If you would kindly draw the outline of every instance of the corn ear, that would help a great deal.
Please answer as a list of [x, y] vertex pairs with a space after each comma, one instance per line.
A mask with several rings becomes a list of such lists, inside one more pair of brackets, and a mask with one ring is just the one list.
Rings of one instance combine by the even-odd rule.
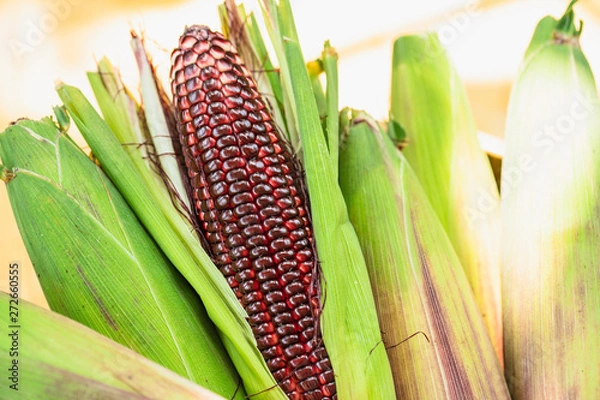
[[511, 95], [506, 132], [506, 153], [502, 170], [503, 262], [503, 282], [506, 376], [513, 399], [564, 399], [569, 398], [592, 399], [600, 398], [600, 351], [598, 345], [600, 329], [600, 191], [598, 183], [600, 179], [600, 108], [594, 77], [579, 44], [580, 29], [576, 27], [572, 8], [573, 2], [560, 20], [554, 20], [554, 29], [548, 30], [548, 17], [539, 25], [527, 55], [523, 61]]
[[436, 34], [426, 34], [419, 36], [404, 36], [397, 39], [394, 45], [390, 118], [401, 126], [406, 136], [407, 143], [403, 153], [418, 177], [464, 268], [498, 357], [502, 362], [502, 338], [500, 288], [500, 211], [498, 190], [489, 161], [479, 146], [475, 124], [463, 86]]
[[[0, 398], [6, 398], [58, 400], [101, 399], [111, 400], [124, 399], [179, 399], [218, 400], [224, 398], [193, 383], [86, 327], [53, 312], [48, 311], [22, 300], [18, 300], [18, 307], [21, 317], [21, 328], [16, 330], [16, 335], [9, 329], [9, 335], [3, 334], [3, 338], [0, 342], [0, 362], [6, 366], [12, 365], [12, 360], [17, 359], [19, 380], [15, 390], [9, 386], [15, 383], [9, 379], [0, 386]], [[9, 309], [10, 296], [0, 291], [0, 305], [5, 311]], [[12, 350], [14, 338], [21, 345]], [[11, 359], [8, 352], [19, 352]]]
[[376, 302], [383, 339], [393, 370], [397, 397], [403, 399], [508, 399], [508, 391], [497, 359], [460, 263], [443, 229], [415, 175], [404, 158], [372, 118], [363, 112], [342, 112], [343, 140], [340, 155], [340, 183], [352, 222], [357, 232], [366, 261]]
[[121, 196], [104, 174], [48, 117], [40, 122], [21, 120], [0, 135], [0, 154], [5, 166], [14, 173], [7, 185], [7, 190], [20, 231], [51, 309], [83, 324], [189, 379], [226, 396], [232, 396], [237, 390], [239, 379], [197, 295], [151, 239]]
[[201, 233], [206, 240], [207, 250], [245, 309], [259, 348], [279, 385], [290, 398], [317, 398], [330, 399], [335, 397], [334, 375], [319, 332], [320, 297], [316, 282], [320, 281], [312, 228], [308, 215], [308, 204], [297, 162], [284, 142], [261, 95], [256, 91], [256, 82], [231, 43], [223, 35], [204, 26], [193, 25], [185, 30], [172, 54], [171, 82], [180, 139]]

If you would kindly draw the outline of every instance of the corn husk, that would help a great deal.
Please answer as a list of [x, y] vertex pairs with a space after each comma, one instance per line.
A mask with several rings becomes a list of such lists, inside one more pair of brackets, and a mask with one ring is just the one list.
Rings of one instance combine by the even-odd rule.
[[399, 125], [405, 136], [406, 144], [403, 153], [418, 177], [464, 268], [498, 357], [502, 362], [502, 326], [500, 292], [500, 211], [498, 190], [488, 158], [479, 146], [475, 124], [463, 86], [436, 34], [426, 34], [418, 36], [404, 36], [397, 39], [394, 46], [390, 119]]
[[158, 248], [117, 190], [100, 169], [48, 118], [41, 121], [21, 120], [0, 135], [0, 153], [4, 166], [14, 173], [6, 186], [16, 220], [47, 300], [51, 309], [85, 325], [185, 377], [227, 397], [236, 393], [239, 379], [202, 304], [194, 291]]
[[382, 346], [386, 348], [393, 371], [397, 397], [403, 399], [509, 399], [508, 391], [499, 365], [462, 267], [443, 229], [415, 175], [402, 155], [369, 115], [363, 112], [343, 113], [341, 122], [345, 127], [340, 157], [340, 184], [365, 257], [375, 297], [383, 338]]
[[[145, 146], [154, 150], [151, 158], [154, 162], [153, 169], [158, 171], [166, 182], [170, 191], [177, 200], [179, 207], [189, 213], [192, 208], [188, 194], [189, 190], [183, 178], [185, 174], [185, 163], [180, 156], [181, 151], [179, 143], [171, 135], [171, 131], [176, 129], [172, 107], [164, 89], [156, 76], [155, 71], [145, 47], [143, 39], [132, 32], [131, 46], [136, 60], [140, 77], [140, 89], [142, 101], [143, 116], [147, 126], [148, 133], [152, 141], [152, 146]], [[109, 71], [99, 71], [106, 80], [110, 75]], [[111, 93], [115, 96], [127, 94], [126, 90], [121, 90], [117, 93]]]
[[224, 398], [193, 383], [86, 327], [60, 315], [33, 305], [20, 299], [16, 302], [8, 294], [0, 292], [0, 306], [8, 311], [10, 305], [16, 304], [20, 315], [18, 327], [9, 328], [0, 343], [0, 361], [6, 369], [4, 382], [0, 387], [0, 397], [4, 399], [51, 400], [74, 400], [97, 399], [111, 400], [132, 399], [145, 399], [218, 400]]
[[[579, 45], [581, 30], [577, 28], [572, 9], [573, 2], [561, 20], [546, 17], [539, 25], [520, 70], [511, 95], [506, 132], [506, 153], [502, 170], [503, 258], [503, 282], [506, 376], [513, 399], [600, 399], [600, 354], [598, 348], [600, 325], [600, 195], [598, 183], [600, 179], [600, 107], [593, 74]], [[554, 29], [547, 29], [552, 21]]]
[[[287, 123], [299, 132], [316, 245], [322, 273], [323, 307], [321, 326], [324, 341], [335, 373], [338, 396], [339, 400], [354, 399], [391, 399], [396, 397], [389, 361], [384, 348], [380, 345], [381, 335], [368, 274], [356, 233], [349, 220], [345, 203], [337, 181], [336, 166], [337, 149], [332, 152], [322, 127], [317, 106], [296, 30], [289, 1], [277, 1], [267, 0], [262, 3], [267, 28], [280, 65], [284, 94], [288, 100], [283, 103], [291, 106]], [[333, 71], [328, 76], [333, 80], [326, 96], [338, 96]], [[335, 135], [334, 144], [337, 140], [337, 124], [325, 122], [328, 128], [327, 135]], [[337, 99], [329, 98], [327, 108], [334, 107]], [[293, 141], [296, 151], [301, 148]], [[335, 70], [335, 61], [331, 68]]]
[[[143, 168], [143, 159], [135, 152], [128, 152], [123, 148], [132, 142], [121, 144], [114, 133], [78, 89], [59, 82], [57, 91], [67, 110], [99, 161], [103, 169], [164, 253], [200, 296], [210, 318], [216, 326], [221, 339], [241, 378], [247, 393], [257, 399], [285, 399], [285, 395], [276, 384], [257, 346], [251, 330], [245, 319], [246, 314], [230, 289], [226, 281], [204, 250], [188, 218], [175, 207], [171, 195], [162, 181], [157, 179], [153, 170]], [[102, 96], [103, 101], [112, 101], [110, 97]], [[104, 107], [114, 107], [109, 104]]]

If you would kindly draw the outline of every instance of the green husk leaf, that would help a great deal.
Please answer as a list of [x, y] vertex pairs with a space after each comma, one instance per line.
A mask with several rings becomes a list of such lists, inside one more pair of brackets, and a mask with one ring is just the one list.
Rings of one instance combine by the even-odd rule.
[[[144, 119], [139, 117], [142, 113], [139, 106], [133, 96], [124, 85], [115, 69], [107, 59], [103, 57], [98, 64], [98, 72], [88, 72], [87, 76], [105, 121], [128, 154], [138, 171], [142, 172], [142, 176], [147, 179], [146, 184], [151, 187], [161, 187], [166, 194], [167, 190], [155, 166], [156, 160], [154, 147]], [[144, 174], [143, 171], [153, 170], [153, 174]]]
[[70, 119], [66, 110], [63, 106], [56, 106], [54, 107], [53, 108], [54, 114], [56, 118], [57, 124], [61, 132], [68, 132], [70, 125]]
[[397, 148], [402, 149], [406, 146], [407, 138], [406, 132], [398, 122], [390, 118], [387, 125], [387, 133], [389, 137], [390, 137]]
[[536, 52], [539, 48], [544, 46], [548, 41], [552, 40], [556, 26], [558, 21], [551, 16], [546, 16], [537, 25], [533, 36], [527, 49], [524, 57], [525, 59]]
[[337, 378], [337, 389], [340, 400], [356, 398], [374, 399], [391, 398], [395, 395], [388, 358], [382, 345], [374, 301], [364, 260], [356, 234], [348, 218], [346, 207], [334, 174], [324, 135], [322, 131], [304, 63], [297, 42], [285, 42], [286, 54], [294, 78], [294, 97], [298, 111], [298, 125], [304, 150], [304, 164], [311, 203], [311, 213], [319, 257], [323, 274], [325, 303], [322, 316], [323, 337]]
[[[306, 67], [309, 75], [313, 94], [326, 139], [336, 180], [338, 175], [339, 133], [339, 119], [338, 110], [339, 106], [338, 57], [335, 49], [331, 46], [329, 41], [325, 41], [324, 48], [320, 59], [309, 62]], [[326, 83], [326, 90], [323, 89], [320, 78], [321, 73], [325, 73]]]
[[327, 104], [325, 94], [320, 78], [321, 73], [323, 73], [323, 67], [321, 58], [307, 63], [307, 69], [309, 76], [319, 115], [322, 120], [326, 117], [327, 113]]
[[141, 111], [139, 105], [131, 93], [124, 85], [117, 71], [105, 56], [98, 63], [98, 72], [88, 72], [88, 78], [103, 114], [104, 119], [123, 145], [127, 148], [129, 155], [139, 158], [146, 168], [151, 167], [150, 148], [150, 136], [144, 120], [139, 118]]
[[120, 191], [143, 224], [163, 251], [201, 297], [209, 316], [216, 326], [223, 342], [244, 383], [247, 393], [257, 399], [285, 399], [285, 394], [278, 388], [259, 351], [249, 325], [245, 320], [246, 314], [220, 272], [203, 249], [189, 221], [172, 206], [170, 196], [163, 190], [164, 186], [148, 185], [143, 182], [151, 180], [144, 176], [152, 173], [148, 170], [140, 172], [121, 146], [114, 134], [79, 90], [64, 84], [58, 84], [57, 91], [75, 123], [99, 160], [103, 169]]
[[391, 363], [398, 399], [508, 399], [509, 395], [502, 372], [460, 263], [448, 238], [415, 175], [402, 155], [373, 119], [364, 112], [342, 112], [342, 125], [346, 128], [340, 154], [340, 184], [352, 223], [356, 230], [364, 254], [377, 307], [384, 343]]
[[566, 14], [571, 26], [555, 21], [557, 28], [552, 35], [538, 31], [545, 28], [540, 24], [521, 67], [511, 95], [506, 130], [506, 152], [502, 169], [503, 262], [503, 299], [505, 338], [506, 376], [513, 398], [518, 400], [537, 398], [557, 399], [574, 398], [589, 399], [600, 398], [600, 351], [597, 343], [600, 330], [600, 209], [600, 166], [598, 162], [600, 151], [600, 107], [596, 85], [591, 69], [580, 47], [571, 4]]
[[288, 90], [291, 90], [292, 78], [284, 50], [284, 40], [287, 40], [283, 32], [284, 27], [281, 22], [277, 3], [273, 0], [261, 0], [260, 3], [264, 22], [279, 65], [279, 73], [283, 94], [283, 118], [285, 118], [285, 125], [282, 125], [283, 121], [278, 121], [281, 125], [286, 127], [287, 131], [287, 138], [299, 157], [302, 158], [302, 144], [296, 123], [297, 117], [297, 112], [295, 104]]
[[313, 225], [322, 274], [324, 305], [321, 320], [323, 337], [335, 374], [339, 400], [352, 399], [383, 399], [396, 398], [388, 359], [381, 342], [381, 336], [368, 276], [358, 240], [348, 217], [346, 207], [335, 174], [325, 135], [322, 128], [316, 103], [310, 80], [298, 41], [290, 6], [287, 1], [264, 1], [262, 5], [267, 27], [281, 67], [281, 74], [287, 100], [284, 104], [293, 106], [293, 111], [289, 112], [295, 119], [288, 120], [288, 126], [294, 126], [300, 134]]
[[152, 240], [122, 197], [105, 175], [50, 119], [39, 121], [21, 120], [0, 135], [2, 161], [16, 174], [7, 184], [7, 190], [19, 229], [51, 309], [85, 325], [181, 375], [228, 397], [237, 390], [239, 380], [197, 295]]
[[335, 50], [331, 45], [329, 41], [326, 40], [322, 54], [323, 66], [326, 77], [326, 101], [325, 132], [334, 175], [336, 181], [338, 180], [339, 170], [339, 115], [339, 92], [338, 69], [338, 56]]
[[[5, 372], [10, 378], [0, 386], [0, 397], [5, 399], [14, 398], [24, 399], [65, 400], [98, 399], [112, 400], [129, 399], [193, 399], [216, 400], [224, 398], [197, 385], [86, 327], [55, 313], [43, 309], [20, 299], [16, 300], [6, 293], [0, 292], [0, 305], [5, 311], [16, 304], [20, 317], [19, 328], [9, 328], [0, 343], [0, 361], [7, 369], [16, 366], [19, 380], [12, 380], [13, 371]], [[9, 323], [4, 316], [5, 326]]]
[[498, 190], [488, 158], [479, 146], [475, 124], [464, 88], [436, 34], [401, 36], [394, 44], [392, 79], [391, 110], [390, 117], [405, 130], [407, 143], [402, 152], [418, 177], [463, 266], [498, 356], [502, 360], [502, 327], [500, 289], [500, 203]]
[[143, 111], [149, 132], [151, 136], [155, 152], [155, 161], [160, 165], [160, 169], [169, 184], [169, 189], [187, 210], [192, 210], [186, 187], [183, 180], [183, 167], [177, 158], [178, 153], [175, 149], [174, 142], [167, 119], [167, 114], [173, 111], [169, 109], [164, 110], [162, 98], [165, 94], [155, 74], [142, 40], [136, 35], [132, 36], [131, 44], [137, 63], [140, 76], [140, 83], [142, 99], [144, 107]]
[[255, 15], [252, 12], [249, 16], [245, 26], [252, 42], [252, 46], [255, 50], [262, 69], [269, 79], [271, 85], [272, 95], [279, 109], [283, 109], [284, 98], [283, 93], [283, 89], [279, 70], [273, 65], [266, 47], [264, 40], [257, 23]]

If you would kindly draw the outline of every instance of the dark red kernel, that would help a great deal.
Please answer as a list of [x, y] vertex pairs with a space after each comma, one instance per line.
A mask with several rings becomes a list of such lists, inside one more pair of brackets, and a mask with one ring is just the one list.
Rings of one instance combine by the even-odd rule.
[[281, 137], [264, 101], [258, 93], [255, 81], [230, 42], [221, 35], [201, 26], [188, 27], [172, 55], [172, 88], [181, 144], [201, 232], [208, 243], [208, 252], [245, 309], [259, 348], [276, 380], [291, 400], [335, 399], [334, 375], [316, 325], [320, 310], [319, 298], [315, 283], [319, 280], [307, 202], [302, 189], [301, 173], [295, 170], [296, 162], [286, 143]]

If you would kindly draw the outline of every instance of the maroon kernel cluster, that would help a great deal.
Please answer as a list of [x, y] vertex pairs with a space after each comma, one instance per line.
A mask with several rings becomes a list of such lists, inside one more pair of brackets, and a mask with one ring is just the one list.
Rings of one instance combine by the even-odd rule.
[[245, 309], [259, 348], [276, 381], [291, 399], [336, 399], [336, 393], [333, 371], [326, 351], [315, 328], [318, 318], [319, 304], [314, 283], [316, 255], [314, 250], [311, 225], [307, 213], [307, 202], [299, 185], [300, 175], [295, 169], [294, 159], [283, 142], [258, 91], [254, 80], [230, 42], [221, 35], [203, 26], [193, 26], [186, 29], [172, 55], [171, 79], [180, 137], [197, 213], [213, 259]]

